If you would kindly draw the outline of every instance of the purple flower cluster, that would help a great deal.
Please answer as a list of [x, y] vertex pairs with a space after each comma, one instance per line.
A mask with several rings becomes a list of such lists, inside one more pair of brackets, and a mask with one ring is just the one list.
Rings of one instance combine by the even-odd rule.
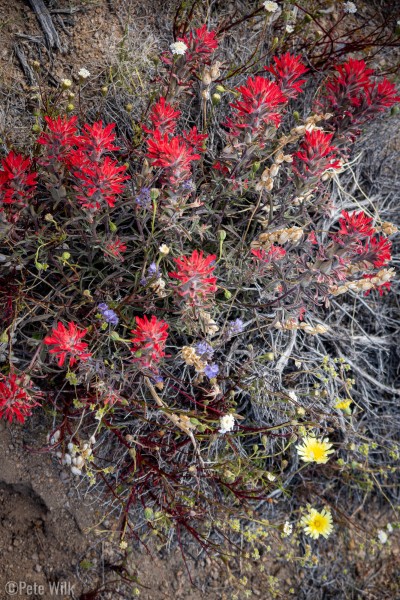
[[98, 309], [102, 316], [106, 322], [113, 325], [117, 325], [119, 321], [117, 314], [111, 309], [110, 309], [106, 303], [101, 303], [98, 305]]
[[226, 331], [228, 339], [242, 332], [244, 328], [244, 324], [242, 320], [239, 318], [235, 319], [237, 320], [232, 321], [229, 323]]
[[210, 379], [212, 379], [216, 377], [218, 375], [219, 371], [219, 366], [215, 363], [214, 363], [210, 365], [206, 365], [205, 369], [204, 370], [205, 375]]
[[147, 275], [141, 279], [141, 283], [142, 285], [146, 285], [147, 284], [149, 280], [157, 278], [158, 279], [161, 275], [156, 263], [152, 262], [149, 266], [147, 270]]
[[149, 209], [152, 205], [150, 193], [150, 188], [144, 187], [139, 191], [138, 195], [135, 199], [136, 203], [141, 207]]
[[198, 342], [195, 346], [195, 350], [197, 355], [204, 359], [208, 359], [212, 357], [214, 352], [214, 350], [210, 344], [209, 344], [205, 341], [200, 341], [202, 342]]

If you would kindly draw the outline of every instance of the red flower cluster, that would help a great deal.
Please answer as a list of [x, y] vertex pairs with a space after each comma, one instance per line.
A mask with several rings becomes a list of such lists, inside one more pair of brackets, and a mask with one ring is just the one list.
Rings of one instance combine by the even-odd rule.
[[[379, 292], [379, 296], [381, 297], [387, 294], [391, 289], [391, 284], [390, 282], [386, 282], [373, 288]], [[364, 274], [362, 279], [371, 279], [375, 277], [375, 275], [373, 274]], [[363, 294], [368, 297], [372, 290], [368, 290]]]
[[286, 253], [285, 249], [281, 247], [276, 245], [272, 245], [267, 252], [263, 249], [252, 249], [251, 252], [257, 259], [267, 264], [272, 262], [281, 260], [285, 257]]
[[76, 184], [74, 188], [77, 192], [77, 198], [85, 208], [99, 210], [105, 203], [112, 208], [115, 204], [116, 198], [124, 189], [124, 182], [131, 177], [124, 174], [127, 167], [124, 165], [120, 165], [107, 156], [101, 162], [86, 160], [77, 153], [73, 155], [72, 166], [76, 165], [76, 170], [72, 172], [76, 180]]
[[178, 185], [190, 178], [191, 174], [191, 162], [201, 159], [196, 150], [184, 137], [178, 136], [174, 136], [170, 137], [166, 134], [162, 135], [155, 131], [153, 137], [148, 139], [147, 143], [148, 149], [147, 156], [152, 162], [154, 166], [163, 168], [165, 170], [164, 179], [174, 186]]
[[278, 85], [261, 76], [257, 76], [253, 78], [248, 78], [245, 85], [235, 88], [242, 98], [229, 105], [235, 110], [233, 117], [227, 120], [226, 125], [230, 128], [231, 134], [238, 136], [243, 132], [258, 136], [263, 133], [268, 125], [272, 125], [278, 127], [281, 121], [281, 112], [283, 107], [287, 102], [287, 98], [282, 93]]
[[169, 273], [169, 276], [179, 281], [179, 284], [175, 288], [178, 295], [190, 302], [190, 304], [199, 306], [207, 300], [207, 297], [215, 293], [217, 289], [216, 283], [217, 279], [212, 274], [215, 268], [212, 264], [216, 260], [216, 255], [211, 255], [204, 257], [201, 251], [194, 250], [190, 257], [184, 256], [174, 259], [177, 266], [177, 270]]
[[324, 110], [334, 113], [335, 117], [333, 121], [335, 127], [340, 131], [348, 132], [349, 136], [353, 138], [360, 133], [358, 126], [373, 118], [377, 113], [381, 112], [399, 102], [400, 98], [396, 93], [395, 86], [385, 78], [379, 81], [371, 79], [374, 71], [368, 68], [363, 60], [350, 59], [345, 63], [334, 67], [334, 73], [329, 77], [318, 103]]
[[7, 420], [11, 423], [14, 418], [20, 423], [24, 423], [26, 417], [31, 416], [33, 408], [38, 405], [26, 388], [22, 379], [15, 374], [11, 374], [6, 377], [0, 375], [0, 418], [3, 418]]
[[327, 169], [340, 169], [341, 165], [335, 154], [336, 146], [329, 145], [334, 135], [315, 129], [310, 132], [306, 131], [304, 140], [300, 146], [300, 150], [294, 153], [293, 170], [302, 180], [306, 180], [316, 178], [323, 174]]
[[359, 259], [367, 262], [373, 264], [375, 268], [380, 268], [385, 266], [391, 261], [391, 248], [392, 244], [390, 240], [384, 237], [376, 237], [378, 238], [371, 237], [362, 245], [357, 249], [357, 254], [359, 255]]
[[69, 170], [73, 178], [73, 186], [77, 193], [77, 198], [86, 209], [97, 210], [101, 208], [106, 204], [111, 207], [115, 206], [116, 197], [124, 190], [124, 182], [130, 178], [125, 173], [127, 166], [119, 164], [108, 156], [103, 157], [104, 153], [119, 149], [113, 143], [115, 139], [114, 124], [103, 126], [102, 120], [91, 125], [84, 124], [82, 136], [77, 134], [77, 116], [69, 118], [60, 116], [53, 120], [49, 117], [45, 117], [49, 131], [43, 132], [37, 141], [46, 147], [46, 156], [42, 161], [45, 165], [55, 161], [64, 164]]
[[17, 154], [12, 151], [1, 161], [0, 180], [0, 204], [9, 205], [16, 205], [22, 207], [27, 205], [27, 201], [31, 198], [35, 190], [37, 173], [33, 172], [29, 172], [31, 165], [30, 159]]
[[173, 108], [170, 104], [166, 103], [166, 99], [162, 96], [157, 103], [153, 105], [149, 117], [152, 123], [153, 128], [150, 129], [143, 125], [143, 129], [146, 133], [154, 135], [157, 132], [162, 135], [169, 134], [174, 134], [176, 129], [177, 121], [181, 113]]
[[135, 362], [138, 362], [142, 367], [152, 368], [159, 363], [161, 359], [165, 356], [165, 346], [168, 335], [168, 324], [162, 320], [158, 320], [156, 316], [152, 315], [150, 321], [146, 315], [141, 318], [136, 316], [136, 328], [130, 332], [135, 336], [131, 340], [133, 346], [132, 351], [135, 355]]
[[185, 57], [186, 61], [191, 63], [200, 62], [207, 64], [209, 55], [211, 55], [218, 47], [218, 42], [214, 31], [208, 31], [205, 23], [203, 26], [192, 31], [187, 35], [182, 38], [178, 38], [178, 41], [184, 42], [188, 48]]
[[279, 57], [275, 57], [273, 58], [275, 65], [263, 68], [274, 76], [276, 81], [281, 91], [287, 99], [295, 99], [302, 90], [302, 86], [305, 82], [305, 79], [299, 79], [302, 75], [308, 71], [301, 61], [300, 57], [292, 55], [288, 52]]
[[60, 367], [64, 365], [67, 355], [70, 355], [69, 364], [71, 366], [76, 363], [78, 359], [82, 360], [86, 360], [92, 356], [91, 353], [86, 352], [88, 344], [80, 340], [87, 334], [87, 329], [81, 330], [72, 322], [69, 322], [67, 329], [60, 321], [55, 328], [53, 328], [52, 333], [44, 338], [44, 344], [51, 346], [55, 346], [48, 351], [52, 354], [56, 354], [58, 359], [58, 364]]
[[332, 238], [342, 246], [346, 246], [349, 250], [356, 262], [365, 261], [373, 265], [377, 268], [385, 266], [391, 259], [391, 242], [385, 237], [375, 237], [376, 231], [372, 224], [373, 219], [367, 216], [363, 211], [355, 212], [350, 215], [348, 212], [343, 210], [339, 222], [340, 228], [338, 232], [332, 235]]
[[339, 221], [340, 228], [338, 232], [338, 236], [356, 236], [354, 237], [367, 236], [369, 237], [375, 234], [375, 230], [372, 224], [373, 219], [367, 216], [363, 211], [355, 212], [350, 215], [347, 211], [343, 210], [341, 213], [341, 217]]
[[127, 245], [117, 238], [114, 240], [109, 241], [106, 245], [106, 250], [115, 258], [121, 261], [125, 260], [124, 259], [122, 255], [127, 249]]
[[55, 120], [45, 115], [44, 118], [47, 124], [48, 130], [41, 133], [36, 142], [46, 147], [46, 158], [41, 160], [43, 164], [48, 164], [52, 161], [62, 162], [66, 160], [69, 154], [77, 142], [77, 123], [78, 117], [74, 116], [70, 118], [58, 116]]
[[116, 135], [112, 132], [116, 125], [113, 123], [108, 125], [103, 128], [103, 124], [102, 121], [98, 121], [91, 126], [87, 124], [83, 125], [84, 132], [77, 140], [80, 146], [89, 159], [95, 162], [98, 162], [104, 152], [111, 152], [119, 149], [119, 147], [113, 145]]

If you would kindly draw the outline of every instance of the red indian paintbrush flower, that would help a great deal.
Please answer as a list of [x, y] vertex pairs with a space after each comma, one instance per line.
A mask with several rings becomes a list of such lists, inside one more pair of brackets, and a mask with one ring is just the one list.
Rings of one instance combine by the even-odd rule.
[[166, 177], [170, 183], [175, 184], [184, 181], [190, 177], [191, 173], [191, 163], [196, 160], [200, 159], [200, 155], [195, 153], [192, 148], [182, 137], [178, 136], [170, 138], [166, 135], [162, 136], [156, 131], [152, 138], [147, 139], [148, 150], [147, 157], [151, 159], [153, 165], [160, 167], [166, 170]]
[[176, 129], [177, 121], [181, 113], [173, 108], [172, 105], [168, 104], [165, 98], [161, 97], [157, 103], [153, 105], [149, 117], [152, 123], [153, 130], [143, 126], [144, 131], [149, 134], [153, 134], [157, 131], [160, 135], [170, 134], [174, 134]]
[[385, 237], [369, 238], [363, 246], [359, 246], [356, 251], [359, 256], [358, 260], [366, 261], [373, 264], [377, 268], [381, 268], [388, 264], [392, 257], [391, 252], [392, 242]]
[[44, 145], [46, 148], [47, 158], [44, 162], [48, 162], [51, 160], [63, 161], [67, 156], [73, 146], [77, 144], [77, 136], [76, 138], [77, 129], [76, 125], [78, 117], [74, 116], [69, 119], [65, 117], [58, 116], [55, 120], [45, 115], [45, 120], [49, 130], [42, 132], [37, 141], [37, 143]]
[[240, 93], [241, 99], [229, 105], [236, 111], [232, 118], [228, 119], [226, 124], [230, 129], [233, 134], [238, 136], [244, 130], [253, 134], [260, 132], [264, 129], [266, 125], [272, 124], [276, 127], [280, 125], [281, 117], [280, 112], [287, 99], [282, 93], [278, 85], [261, 76], [257, 76], [253, 78], [248, 78], [246, 84], [237, 88], [236, 91]]
[[125, 258], [121, 255], [127, 250], [127, 246], [118, 238], [114, 238], [116, 239], [109, 241], [106, 245], [106, 250], [115, 258], [121, 261], [125, 260], [123, 259]]
[[356, 236], [358, 237], [363, 236], [370, 237], [375, 234], [375, 230], [372, 224], [373, 219], [369, 217], [362, 211], [354, 212], [350, 215], [347, 211], [343, 210], [341, 213], [342, 216], [339, 220], [340, 228], [336, 235], [345, 236]]
[[192, 305], [200, 305], [206, 301], [207, 297], [215, 293], [217, 289], [216, 283], [217, 279], [212, 274], [215, 268], [212, 264], [216, 260], [216, 255], [203, 256], [203, 252], [194, 250], [189, 257], [184, 256], [174, 259], [177, 266], [177, 270], [169, 273], [169, 276], [178, 280], [179, 284], [175, 288], [178, 295], [188, 300]]
[[185, 57], [188, 62], [192, 62], [198, 60], [206, 61], [207, 57], [215, 51], [218, 47], [218, 40], [217, 42], [215, 31], [208, 31], [205, 23], [203, 26], [192, 31], [187, 35], [182, 38], [178, 38], [178, 41], [184, 42], [188, 48]]
[[168, 324], [162, 320], [158, 320], [153, 314], [150, 319], [145, 315], [142, 317], [136, 317], [136, 328], [130, 332], [135, 336], [131, 340], [133, 345], [132, 352], [137, 355], [134, 361], [139, 363], [144, 367], [152, 367], [159, 363], [161, 359], [165, 356], [165, 346], [168, 335]]
[[11, 374], [6, 377], [0, 375], [0, 418], [4, 418], [11, 423], [14, 418], [20, 423], [24, 423], [26, 417], [31, 416], [33, 407], [40, 405], [32, 397], [24, 384], [23, 378], [18, 377], [16, 374]]
[[281, 247], [276, 245], [272, 245], [267, 252], [263, 249], [252, 249], [251, 252], [256, 258], [265, 263], [269, 263], [273, 261], [277, 261], [281, 260], [285, 257], [286, 253], [285, 249]]
[[95, 162], [87, 162], [82, 166], [76, 163], [76, 166], [81, 168], [73, 172], [77, 182], [75, 188], [78, 193], [77, 198], [85, 208], [94, 209], [99, 209], [106, 203], [111, 207], [115, 206], [116, 196], [124, 190], [124, 182], [131, 177], [124, 174], [127, 168], [125, 165], [119, 165], [109, 157], [105, 157], [103, 161], [99, 163]]
[[81, 136], [79, 136], [78, 141], [79, 147], [87, 154], [89, 159], [93, 161], [98, 162], [104, 152], [109, 152], [120, 149], [118, 147], [113, 145], [116, 135], [112, 132], [115, 127], [114, 122], [103, 127], [103, 122], [101, 121], [96, 122], [91, 126], [87, 124], [84, 125], [84, 131]]
[[86, 360], [92, 356], [91, 353], [86, 352], [88, 344], [80, 340], [87, 334], [87, 329], [80, 330], [73, 322], [68, 322], [68, 329], [60, 321], [55, 328], [53, 328], [52, 333], [44, 338], [44, 344], [55, 347], [49, 350], [49, 353], [57, 355], [58, 363], [60, 367], [64, 365], [67, 355], [70, 355], [69, 364], [71, 366], [76, 363], [78, 359], [82, 360]]
[[[385, 295], [390, 292], [391, 288], [391, 284], [390, 282], [386, 282], [380, 285], [376, 286], [375, 286], [374, 290], [378, 291], [380, 297], [384, 296]], [[373, 274], [364, 274], [362, 279], [373, 279], [377, 275]], [[368, 290], [364, 292], [364, 296], [369, 296], [372, 290]]]
[[350, 59], [345, 63], [334, 67], [334, 73], [329, 77], [321, 96], [317, 103], [324, 110], [335, 113], [332, 122], [336, 129], [346, 132], [350, 139], [354, 140], [361, 130], [357, 127], [370, 120], [376, 115], [400, 101], [400, 97], [396, 95], [396, 87], [386, 79], [374, 81], [370, 78], [375, 72], [371, 69], [367, 68], [365, 62], [361, 60]]
[[397, 95], [397, 91], [395, 85], [385, 78], [382, 80], [373, 84], [367, 88], [367, 102], [372, 113], [369, 117], [371, 118], [377, 112], [382, 112], [387, 108], [389, 108], [400, 101], [400, 96]]
[[188, 131], [183, 132], [183, 137], [189, 144], [192, 148], [198, 152], [205, 152], [206, 148], [204, 147], [204, 143], [208, 136], [207, 134], [200, 134], [198, 131], [196, 126], [194, 126]]
[[273, 58], [275, 64], [268, 67], [264, 67], [265, 70], [273, 74], [282, 93], [289, 99], [296, 98], [302, 91], [302, 86], [305, 82], [305, 79], [299, 79], [302, 75], [308, 71], [301, 61], [300, 57], [292, 55], [288, 52], [281, 56]]
[[322, 174], [329, 169], [341, 169], [341, 163], [336, 158], [335, 150], [337, 150], [335, 146], [330, 145], [333, 135], [324, 132], [320, 130], [315, 129], [310, 132], [306, 131], [304, 139], [298, 151], [294, 155], [293, 170], [303, 179], [315, 178]]
[[37, 173], [29, 171], [31, 164], [30, 158], [26, 158], [11, 151], [1, 162], [0, 179], [0, 204], [13, 204], [21, 206], [26, 206], [28, 201], [32, 196], [35, 190]]

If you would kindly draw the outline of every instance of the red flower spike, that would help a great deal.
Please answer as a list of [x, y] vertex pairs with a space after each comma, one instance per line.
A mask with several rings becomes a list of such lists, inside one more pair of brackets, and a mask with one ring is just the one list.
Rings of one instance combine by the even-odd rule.
[[396, 95], [397, 91], [395, 85], [385, 78], [376, 84], [374, 84], [367, 89], [367, 99], [368, 103], [373, 110], [373, 112], [383, 112], [387, 108], [389, 108], [400, 101], [400, 96]]
[[[391, 289], [391, 282], [386, 282], [374, 288], [373, 289], [379, 292], [379, 296], [381, 297], [387, 294]], [[362, 279], [371, 279], [375, 277], [375, 275], [373, 274], [364, 274]], [[368, 297], [372, 290], [372, 289], [365, 291], [364, 295]]]
[[200, 305], [207, 300], [207, 297], [215, 293], [217, 289], [216, 283], [217, 279], [212, 274], [215, 268], [211, 263], [216, 260], [216, 255], [203, 256], [203, 252], [194, 250], [190, 257], [184, 256], [174, 259], [177, 266], [177, 270], [169, 273], [169, 276], [178, 280], [179, 284], [175, 288], [178, 295], [188, 300], [193, 305]]
[[272, 245], [267, 253], [264, 249], [252, 249], [251, 252], [256, 258], [265, 263], [269, 263], [273, 261], [277, 261], [281, 260], [285, 257], [286, 253], [285, 249], [281, 247], [276, 245]]
[[127, 249], [127, 248], [126, 244], [125, 244], [117, 238], [116, 239], [111, 241], [107, 243], [106, 248], [107, 251], [115, 258], [121, 261], [125, 260], [124, 259], [122, 255]]
[[10, 424], [14, 418], [20, 423], [24, 423], [25, 419], [31, 415], [34, 407], [39, 405], [32, 397], [26, 388], [23, 384], [23, 378], [19, 378], [16, 374], [11, 374], [5, 377], [0, 375], [0, 418], [6, 419]]
[[350, 215], [347, 211], [343, 210], [341, 213], [342, 217], [339, 221], [340, 228], [337, 235], [344, 236], [355, 236], [360, 237], [364, 236], [369, 237], [373, 236], [376, 232], [372, 224], [373, 219], [369, 217], [362, 211], [354, 212]]
[[160, 362], [165, 355], [164, 349], [168, 335], [168, 324], [162, 320], [158, 320], [156, 316], [152, 315], [150, 321], [146, 315], [142, 317], [136, 317], [136, 328], [130, 332], [135, 336], [131, 340], [133, 346], [131, 351], [137, 355], [134, 360], [144, 367], [151, 368]]
[[110, 208], [114, 207], [117, 195], [121, 193], [124, 189], [124, 182], [131, 177], [124, 174], [127, 168], [125, 165], [120, 165], [109, 157], [105, 157], [102, 163], [88, 162], [79, 170], [74, 171], [73, 174], [78, 182], [75, 188], [78, 192], [77, 199], [81, 202], [83, 207], [90, 209], [97, 210], [101, 208], [106, 202]]
[[293, 169], [301, 178], [306, 179], [319, 176], [329, 169], [340, 169], [341, 165], [340, 161], [336, 160], [335, 147], [330, 145], [333, 134], [328, 134], [316, 129], [311, 132], [306, 131], [304, 139], [298, 152], [294, 153]]
[[273, 59], [275, 64], [272, 66], [264, 67], [264, 69], [274, 75], [275, 79], [283, 94], [289, 99], [295, 99], [302, 90], [302, 85], [305, 83], [305, 79], [298, 80], [308, 70], [301, 61], [300, 57], [292, 55], [288, 52], [279, 57], [274, 57]]
[[28, 172], [31, 166], [30, 158], [26, 158], [11, 151], [1, 162], [0, 179], [0, 203], [7, 204], [13, 204], [21, 206], [26, 206], [28, 201], [32, 196], [35, 190], [37, 173], [34, 172], [30, 173]]
[[48, 131], [42, 132], [37, 141], [37, 143], [44, 145], [46, 147], [47, 155], [47, 159], [45, 162], [52, 160], [63, 161], [67, 156], [73, 145], [77, 145], [77, 139], [76, 135], [77, 129], [76, 125], [78, 118], [76, 115], [70, 118], [58, 116], [56, 119], [52, 119], [46, 115], [45, 120], [48, 126]]
[[148, 148], [147, 157], [151, 159], [153, 165], [166, 169], [166, 177], [170, 183], [175, 184], [187, 180], [191, 174], [191, 163], [196, 160], [200, 159], [200, 155], [193, 153], [193, 149], [188, 144], [182, 137], [178, 136], [170, 138], [166, 135], [162, 136], [156, 132], [147, 142]]
[[67, 355], [70, 355], [69, 364], [71, 366], [76, 363], [78, 359], [82, 360], [86, 360], [92, 356], [92, 354], [85, 351], [88, 346], [88, 344], [80, 340], [87, 334], [87, 329], [81, 330], [72, 322], [69, 322], [67, 329], [60, 321], [55, 328], [53, 328], [52, 333], [44, 338], [44, 343], [47, 345], [53, 345], [55, 348], [50, 349], [49, 352], [57, 355], [58, 363], [60, 367], [64, 365]]
[[287, 102], [287, 98], [283, 95], [278, 85], [260, 76], [252, 78], [248, 78], [246, 84], [235, 89], [241, 94], [241, 99], [235, 102], [230, 104], [236, 113], [232, 118], [227, 120], [227, 125], [231, 130], [231, 134], [239, 136], [242, 130], [250, 131], [252, 134], [257, 133], [263, 129], [265, 125], [271, 124], [278, 128], [281, 120], [280, 110]]
[[89, 159], [95, 162], [98, 162], [104, 152], [109, 152], [120, 149], [118, 147], [113, 145], [116, 135], [112, 132], [115, 127], [114, 122], [103, 127], [103, 122], [101, 121], [96, 122], [91, 126], [87, 124], [84, 125], [84, 133], [78, 138], [78, 142], [81, 149], [87, 154]]
[[377, 238], [371, 238], [365, 242], [364, 246], [360, 246], [357, 250], [357, 252], [360, 256], [359, 260], [366, 261], [373, 264], [377, 269], [386, 266], [390, 261], [392, 257], [391, 254], [391, 249], [392, 245], [391, 241], [384, 237], [379, 237]]
[[184, 138], [192, 148], [198, 152], [205, 152], [206, 150], [204, 143], [206, 139], [207, 141], [208, 135], [206, 134], [202, 134], [198, 133], [196, 125], [188, 132], [183, 132], [183, 136]]
[[166, 98], [161, 97], [157, 103], [152, 108], [149, 116], [153, 126], [153, 130], [143, 126], [144, 131], [149, 134], [153, 134], [157, 131], [160, 135], [170, 134], [174, 134], [179, 116], [180, 116], [181, 112], [173, 109], [172, 105], [166, 103]]
[[188, 49], [185, 55], [187, 62], [193, 62], [199, 60], [203, 61], [218, 48], [218, 40], [217, 42], [215, 31], [208, 31], [205, 23], [203, 26], [191, 32], [183, 38], [178, 38], [178, 41], [182, 41], [187, 45]]

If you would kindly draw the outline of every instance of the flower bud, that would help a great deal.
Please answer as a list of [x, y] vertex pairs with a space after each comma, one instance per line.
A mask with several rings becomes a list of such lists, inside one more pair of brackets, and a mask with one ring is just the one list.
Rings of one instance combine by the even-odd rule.
[[38, 124], [34, 124], [32, 127], [32, 132], [35, 133], [39, 133], [41, 130], [40, 126]]
[[103, 96], [106, 96], [108, 92], [108, 90], [107, 86], [103, 86], [101, 89], [101, 92]]
[[74, 109], [75, 108], [73, 104], [71, 103], [69, 103], [66, 107], [66, 111], [68, 112], [72, 112]]
[[217, 92], [222, 93], [226, 91], [224, 87], [223, 86], [219, 84], [220, 85], [217, 85], [215, 89], [216, 89]]
[[221, 100], [221, 98], [220, 94], [214, 93], [212, 96], [212, 103], [215, 105], [219, 104]]

